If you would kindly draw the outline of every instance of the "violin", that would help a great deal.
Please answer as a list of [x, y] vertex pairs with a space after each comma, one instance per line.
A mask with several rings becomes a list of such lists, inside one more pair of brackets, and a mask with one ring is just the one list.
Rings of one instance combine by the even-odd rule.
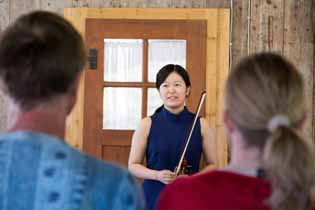
[[[180, 168], [178, 174], [176, 174], [176, 176], [181, 175], [185, 175], [189, 174], [189, 171], [192, 166], [188, 164], [188, 161], [184, 158], [183, 160]], [[175, 169], [176, 172], [177, 168], [177, 166]]]
[[188, 145], [192, 136], [193, 131], [197, 121], [199, 115], [203, 104], [206, 96], [206, 91], [203, 91], [200, 98], [199, 103], [197, 107], [196, 115], [195, 116], [188, 136], [185, 143], [185, 146], [182, 152], [178, 163], [176, 167], [175, 168], [174, 172], [176, 176], [186, 174], [188, 174], [188, 170], [191, 165], [189, 165], [187, 160], [184, 158], [187, 150]]

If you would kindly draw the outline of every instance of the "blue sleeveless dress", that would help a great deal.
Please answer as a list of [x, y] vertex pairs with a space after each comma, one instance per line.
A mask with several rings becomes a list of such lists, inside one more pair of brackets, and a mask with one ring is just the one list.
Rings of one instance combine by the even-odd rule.
[[[164, 108], [159, 112], [154, 114], [151, 118], [152, 122], [148, 138], [147, 150], [146, 151], [147, 167], [156, 170], [162, 170], [167, 169], [173, 171], [178, 163], [191, 127], [195, 114], [189, 112], [185, 106], [184, 109], [180, 114], [173, 114]], [[198, 172], [202, 149], [202, 142], [200, 120], [198, 119], [191, 138], [185, 157], [190, 167], [188, 174], [192, 174]], [[165, 185], [161, 182], [153, 180], [144, 180], [143, 184], [143, 188], [148, 210], [154, 210], [159, 194]]]

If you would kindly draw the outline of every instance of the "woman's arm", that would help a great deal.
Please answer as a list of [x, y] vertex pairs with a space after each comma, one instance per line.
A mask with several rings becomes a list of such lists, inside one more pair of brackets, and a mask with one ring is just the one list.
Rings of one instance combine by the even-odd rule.
[[215, 130], [209, 126], [209, 124], [206, 120], [205, 118], [200, 118], [201, 131], [202, 137], [202, 148], [203, 152], [207, 165], [203, 170], [204, 171], [208, 169], [212, 169], [216, 167], [217, 163], [216, 147]]
[[150, 169], [146, 167], [143, 163], [147, 147], [148, 137], [151, 125], [151, 118], [149, 117], [145, 117], [147, 118], [142, 119], [138, 128], [133, 134], [131, 147], [128, 164], [128, 168], [131, 173], [138, 178], [147, 179], [157, 180], [167, 184], [173, 181], [175, 177], [174, 178], [174, 173], [168, 170], [163, 170], [159, 171]]

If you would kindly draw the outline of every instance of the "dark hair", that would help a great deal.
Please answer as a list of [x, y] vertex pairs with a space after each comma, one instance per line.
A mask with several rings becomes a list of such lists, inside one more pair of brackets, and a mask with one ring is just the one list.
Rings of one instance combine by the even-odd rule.
[[[181, 76], [185, 83], [186, 87], [190, 87], [191, 85], [190, 79], [188, 73], [182, 66], [174, 64], [167, 64], [160, 69], [156, 76], [156, 87], [159, 91], [159, 89], [161, 85], [167, 78], [170, 74], [174, 72]], [[155, 110], [155, 113], [159, 112], [162, 110], [163, 106], [163, 105], [161, 106]]]
[[182, 66], [174, 64], [168, 64], [161, 68], [157, 74], [156, 79], [156, 87], [159, 91], [159, 89], [161, 85], [171, 73], [175, 72], [179, 75], [181, 76], [185, 83], [186, 87], [190, 87], [191, 85], [190, 79], [188, 73]]
[[[248, 147], [254, 147], [259, 148], [262, 153], [262, 166], [266, 173], [266, 178], [270, 181], [272, 188], [272, 193], [268, 201], [271, 210], [284, 210], [311, 209], [314, 199], [312, 195], [312, 190], [314, 187], [314, 153], [305, 140], [298, 135], [294, 130], [303, 122], [305, 112], [304, 103], [304, 94], [303, 81], [302, 77], [293, 65], [283, 57], [279, 55], [271, 53], [260, 53], [245, 58], [234, 68], [227, 81], [226, 94], [226, 109], [231, 119], [243, 135]], [[270, 122], [273, 118], [280, 115], [288, 118], [288, 126], [279, 126], [274, 129], [269, 128]]]
[[44, 11], [35, 11], [20, 17], [4, 31], [0, 39], [0, 76], [3, 87], [3, 91], [17, 102], [23, 109], [28, 109], [41, 102], [49, 99], [56, 95], [66, 93], [84, 66], [86, 59], [86, 53], [82, 37], [69, 22], [62, 17], [53, 13]]

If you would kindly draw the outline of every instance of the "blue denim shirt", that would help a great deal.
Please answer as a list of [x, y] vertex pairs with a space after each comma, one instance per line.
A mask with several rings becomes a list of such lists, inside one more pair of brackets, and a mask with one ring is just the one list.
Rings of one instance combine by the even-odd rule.
[[119, 167], [91, 157], [71, 147], [61, 140], [46, 134], [27, 131], [19, 131], [0, 135], [0, 210], [110, 210], [140, 210], [144, 209], [144, 203], [142, 198], [142, 194], [134, 179], [126, 170]]

